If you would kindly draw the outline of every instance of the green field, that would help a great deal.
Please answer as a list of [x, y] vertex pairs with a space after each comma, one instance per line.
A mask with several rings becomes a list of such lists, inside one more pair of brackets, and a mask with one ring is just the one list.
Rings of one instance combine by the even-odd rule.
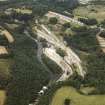
[[17, 8], [19, 9], [13, 9], [18, 13], [19, 13], [26, 14], [24, 13], [28, 14], [32, 14], [32, 10], [28, 9], [23, 9]]
[[74, 15], [78, 16], [91, 18], [95, 18], [99, 21], [101, 21], [105, 19], [105, 6], [99, 5], [94, 5], [96, 6], [90, 5], [88, 6], [81, 6], [75, 9], [74, 11]]
[[8, 77], [10, 74], [10, 68], [12, 61], [9, 59], [0, 59], [0, 75], [3, 76]]
[[72, 88], [73, 87], [69, 87], [65, 86], [67, 87], [63, 87], [58, 90], [55, 94], [50, 105], [64, 105], [64, 101], [66, 98], [71, 99], [71, 104], [69, 105], [105, 105], [105, 95], [83, 95], [77, 92], [76, 89]]
[[5, 93], [6, 95], [5, 91], [1, 90], [0, 91], [0, 105], [4, 105], [4, 102], [6, 97]]

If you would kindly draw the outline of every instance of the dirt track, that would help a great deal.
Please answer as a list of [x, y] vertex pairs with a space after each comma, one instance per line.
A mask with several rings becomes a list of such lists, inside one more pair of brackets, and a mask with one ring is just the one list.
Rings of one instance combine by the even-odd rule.
[[8, 54], [8, 53], [7, 49], [3, 46], [0, 46], [0, 55], [4, 54]]
[[10, 43], [14, 42], [14, 38], [13, 37], [7, 30], [3, 30], [2, 33], [7, 39], [9, 42]]

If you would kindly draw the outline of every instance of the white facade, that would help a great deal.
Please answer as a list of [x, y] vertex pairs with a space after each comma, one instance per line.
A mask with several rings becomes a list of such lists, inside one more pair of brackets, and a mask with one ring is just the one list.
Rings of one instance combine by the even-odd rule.
[[86, 4], [91, 1], [93, 0], [80, 0], [78, 1], [82, 4]]

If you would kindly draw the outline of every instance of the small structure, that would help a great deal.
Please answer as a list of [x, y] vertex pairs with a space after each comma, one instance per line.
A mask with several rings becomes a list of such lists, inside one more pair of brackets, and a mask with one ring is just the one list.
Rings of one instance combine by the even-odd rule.
[[35, 105], [33, 104], [28, 104], [31, 105]]
[[38, 93], [39, 95], [43, 95], [44, 93], [43, 89], [42, 91], [41, 89]]
[[46, 91], [48, 88], [49, 87], [43, 86], [42, 90]]

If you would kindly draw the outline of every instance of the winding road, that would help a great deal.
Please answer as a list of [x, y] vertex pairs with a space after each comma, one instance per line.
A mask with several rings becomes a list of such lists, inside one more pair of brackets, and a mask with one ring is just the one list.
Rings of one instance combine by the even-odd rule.
[[54, 77], [52, 73], [48, 68], [45, 63], [44, 63], [42, 59], [43, 49], [41, 42], [40, 43], [39, 38], [36, 39], [30, 35], [30, 33], [26, 30], [24, 30], [24, 34], [28, 37], [35, 42], [35, 45], [36, 43], [38, 47], [37, 54], [37, 58], [41, 64], [41, 66], [42, 64], [45, 69], [45, 71], [46, 69], [49, 74], [52, 80], [53, 76]]
[[[56, 82], [63, 81], [67, 80], [72, 74], [73, 76], [74, 69], [73, 71], [72, 65], [74, 65], [78, 68], [76, 72], [84, 78], [85, 72], [82, 67], [82, 63], [80, 59], [77, 54], [73, 51], [72, 50], [71, 48], [67, 47], [63, 41], [62, 41], [47, 28], [43, 25], [40, 25], [40, 29], [39, 29], [35, 27], [32, 29], [34, 29], [33, 32], [35, 34], [37, 34], [37, 38], [32, 37], [27, 29], [24, 31], [25, 35], [35, 42], [36, 43], [38, 47], [37, 52], [37, 58], [41, 64], [49, 73], [51, 77], [51, 79], [54, 79], [54, 75], [51, 71], [43, 61], [42, 58], [42, 54], [44, 54], [59, 65], [61, 68], [63, 72], [62, 75], [60, 73], [60, 78], [56, 80]], [[54, 53], [49, 52], [52, 50], [51, 47], [45, 48], [43, 48], [41, 41], [40, 43], [40, 38], [45, 39], [49, 45], [53, 46], [55, 49], [58, 48], [62, 49], [62, 50], [66, 51], [67, 55], [63, 58], [55, 52], [51, 51]], [[32, 105], [36, 105], [36, 104], [38, 101], [39, 96], [35, 101], [36, 102]], [[57, 62], [56, 58], [58, 57], [60, 60]], [[50, 82], [48, 85], [49, 87]], [[50, 55], [51, 53], [52, 55], [52, 56]], [[55, 60], [54, 58], [55, 56]], [[42, 89], [41, 91], [43, 91]]]
[[[52, 45], [56, 48], [59, 48], [66, 52], [67, 55], [64, 57], [63, 61], [67, 63], [65, 64], [68, 64], [70, 68], [71, 68], [72, 65], [74, 65], [78, 68], [77, 73], [83, 77], [84, 77], [85, 73], [83, 69], [81, 64], [83, 63], [81, 61], [77, 54], [73, 51], [72, 50], [70, 47], [66, 47], [66, 46], [63, 41], [62, 41], [55, 35], [50, 31], [43, 25], [41, 25], [41, 31], [40, 29], [36, 29], [37, 31], [37, 35], [42, 38], [43, 38]], [[68, 69], [67, 71], [66, 67], [62, 67], [65, 65], [61, 65], [61, 68], [66, 68], [61, 70], [63, 70], [63, 75], [61, 76], [65, 78], [62, 79], [61, 78], [61, 82], [62, 80], [66, 80], [65, 77], [67, 76], [67, 78], [69, 74], [67, 72], [68, 70], [71, 74], [71, 70], [74, 71], [71, 69]], [[49, 55], [46, 50], [50, 49], [52, 48], [47, 48], [44, 53], [47, 54], [45, 55], [49, 57], [54, 61], [55, 61], [59, 60], [56, 58], [55, 60], [53, 59], [54, 55], [54, 53], [53, 53], [51, 58], [51, 54], [50, 55], [50, 57]], [[51, 51], [53, 50], [49, 51], [49, 53], [51, 53], [53, 52]]]

